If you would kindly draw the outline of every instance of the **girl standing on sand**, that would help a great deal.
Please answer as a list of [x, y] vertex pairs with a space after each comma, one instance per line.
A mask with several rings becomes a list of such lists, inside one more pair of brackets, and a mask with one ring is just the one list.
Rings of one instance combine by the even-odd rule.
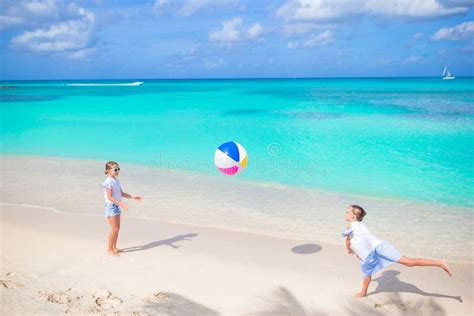
[[128, 207], [122, 200], [122, 197], [133, 199], [139, 202], [143, 199], [139, 196], [133, 196], [122, 191], [121, 185], [117, 177], [120, 170], [119, 164], [113, 161], [108, 161], [105, 166], [105, 174], [108, 176], [102, 184], [104, 190], [105, 206], [105, 215], [111, 227], [111, 230], [108, 236], [108, 254], [112, 256], [118, 256], [119, 249], [116, 247], [120, 226], [120, 216], [121, 212], [120, 207], [127, 211]]
[[379, 240], [370, 233], [366, 226], [362, 221], [366, 213], [363, 208], [357, 205], [351, 205], [346, 212], [345, 220], [349, 222], [346, 229], [341, 235], [346, 238], [346, 246], [347, 250], [350, 255], [355, 253], [361, 262], [361, 268], [364, 275], [363, 283], [361, 291], [354, 296], [359, 297], [365, 297], [373, 274], [386, 267], [394, 263], [399, 263], [409, 267], [418, 266], [433, 266], [441, 268], [447, 272], [450, 277], [453, 274], [445, 261], [426, 259], [413, 259], [402, 255], [393, 245], [386, 241]]

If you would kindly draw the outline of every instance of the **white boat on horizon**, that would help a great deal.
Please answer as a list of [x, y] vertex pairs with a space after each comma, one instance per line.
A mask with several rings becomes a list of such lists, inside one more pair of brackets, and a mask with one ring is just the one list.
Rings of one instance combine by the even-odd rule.
[[70, 83], [66, 85], [68, 86], [139, 86], [144, 84], [144, 82], [138, 81], [134, 82], [126, 83]]
[[453, 77], [446, 66], [443, 71], [443, 75], [442, 79], [445, 80], [451, 80], [455, 79], [454, 75]]

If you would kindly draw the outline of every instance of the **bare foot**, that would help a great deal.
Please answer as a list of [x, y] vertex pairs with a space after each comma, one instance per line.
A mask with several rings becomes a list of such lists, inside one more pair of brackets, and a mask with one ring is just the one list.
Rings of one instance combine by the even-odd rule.
[[442, 269], [446, 271], [447, 274], [451, 277], [452, 277], [452, 272], [446, 261], [443, 261], [441, 267]]
[[118, 253], [114, 252], [114, 250], [109, 250], [108, 253], [109, 256], [114, 256], [115, 257], [119, 256]]
[[353, 296], [357, 298], [362, 298], [367, 296], [367, 293], [364, 293], [360, 292], [358, 293], [357, 293]]
[[117, 254], [120, 252], [121, 252], [121, 250], [117, 248], [115, 248], [114, 247], [113, 252]]

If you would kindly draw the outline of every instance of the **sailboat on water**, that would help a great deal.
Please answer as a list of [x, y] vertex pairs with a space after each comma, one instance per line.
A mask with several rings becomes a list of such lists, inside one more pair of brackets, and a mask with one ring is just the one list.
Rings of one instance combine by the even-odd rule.
[[455, 79], [454, 75], [453, 77], [446, 66], [443, 71], [443, 75], [442, 79], [445, 80], [450, 80]]

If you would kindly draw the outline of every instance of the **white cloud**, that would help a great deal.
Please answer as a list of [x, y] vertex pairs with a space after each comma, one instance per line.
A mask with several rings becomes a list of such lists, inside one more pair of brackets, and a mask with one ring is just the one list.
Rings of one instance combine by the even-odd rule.
[[256, 23], [251, 26], [247, 28], [244, 27], [242, 18], [236, 16], [235, 18], [222, 22], [222, 27], [221, 29], [209, 32], [209, 40], [228, 47], [235, 43], [244, 41], [249, 40], [255, 40], [259, 39], [264, 35], [266, 31], [260, 23]]
[[96, 51], [96, 47], [90, 47], [92, 48], [87, 48], [72, 52], [67, 54], [67, 58], [72, 59], [82, 59], [87, 57], [91, 55]]
[[333, 35], [331, 31], [327, 30], [317, 35], [312, 35], [309, 39], [304, 42], [303, 46], [306, 47], [325, 46], [333, 42]]
[[75, 6], [77, 18], [57, 23], [52, 25], [47, 28], [42, 28], [31, 31], [26, 31], [19, 35], [12, 38], [10, 42], [11, 46], [17, 49], [36, 52], [45, 52], [47, 53], [69, 51], [73, 54], [75, 50], [77, 55], [72, 55], [77, 58], [85, 55], [85, 53], [79, 51], [89, 48], [88, 46], [90, 43], [95, 22], [95, 14], [80, 7]]
[[262, 26], [258, 22], [247, 29], [247, 37], [250, 39], [254, 39], [260, 37], [263, 33], [264, 31]]
[[276, 15], [287, 20], [329, 20], [341, 17], [351, 12], [357, 12], [358, 8], [355, 4], [358, 1], [340, 1], [318, 0], [289, 0], [277, 10]]
[[156, 0], [153, 6], [153, 10], [152, 8], [153, 13], [158, 14], [160, 14], [164, 7], [168, 4], [168, 0]]
[[24, 4], [24, 9], [37, 16], [39, 15], [42, 16], [50, 16], [56, 14], [58, 10], [58, 8], [56, 4], [53, 0], [47, 0], [45, 1], [32, 1]]
[[222, 23], [222, 29], [209, 33], [209, 40], [211, 41], [227, 43], [238, 42], [241, 38], [241, 34], [240, 27], [242, 23], [242, 19], [238, 17], [229, 20]]
[[182, 16], [188, 17], [205, 8], [223, 6], [236, 6], [240, 2], [237, 0], [181, 0], [179, 1], [175, 0], [171, 1], [167, 0], [155, 0], [153, 7], [153, 13], [157, 14], [161, 14], [166, 8], [172, 7], [175, 14]]
[[93, 34], [95, 22], [95, 15], [92, 13], [78, 6], [73, 2], [69, 2], [53, 0], [22, 0], [16, 1], [2, 0], [2, 16], [0, 16], [0, 29], [19, 26], [24, 30], [20, 34], [10, 39], [10, 48], [26, 51], [46, 53], [73, 59], [83, 58], [93, 53], [96, 49], [90, 45]]
[[2, 1], [1, 8], [3, 14], [0, 18], [0, 29], [2, 29], [22, 25], [32, 25], [36, 22], [48, 20], [53, 20], [58, 18], [62, 7], [66, 8], [69, 6], [56, 1], [50, 0], [44, 0], [28, 1], [22, 0], [24, 1]]
[[200, 0], [187, 0], [189, 1], [185, 1], [185, 2], [179, 11], [179, 14], [185, 16], [190, 16], [199, 10], [213, 4], [219, 4], [223, 2], [223, 1]]
[[323, 22], [326, 21], [337, 21], [349, 16], [358, 15], [374, 15], [422, 18], [445, 16], [463, 13], [469, 11], [469, 6], [460, 4], [456, 6], [446, 7], [437, 0], [390, 0], [386, 1], [378, 0], [340, 0], [336, 1], [326, 0], [286, 0], [288, 1], [278, 8], [276, 15], [289, 21], [296, 20], [307, 20]]
[[468, 21], [470, 22], [465, 22], [453, 27], [447, 28], [442, 28], [435, 33], [431, 38], [434, 40], [460, 40], [469, 38], [474, 37], [474, 21]]
[[366, 8], [370, 13], [391, 16], [414, 17], [432, 17], [447, 16], [468, 12], [468, 6], [459, 6], [447, 7], [445, 6], [437, 0], [406, 0], [390, 1], [366, 0]]

